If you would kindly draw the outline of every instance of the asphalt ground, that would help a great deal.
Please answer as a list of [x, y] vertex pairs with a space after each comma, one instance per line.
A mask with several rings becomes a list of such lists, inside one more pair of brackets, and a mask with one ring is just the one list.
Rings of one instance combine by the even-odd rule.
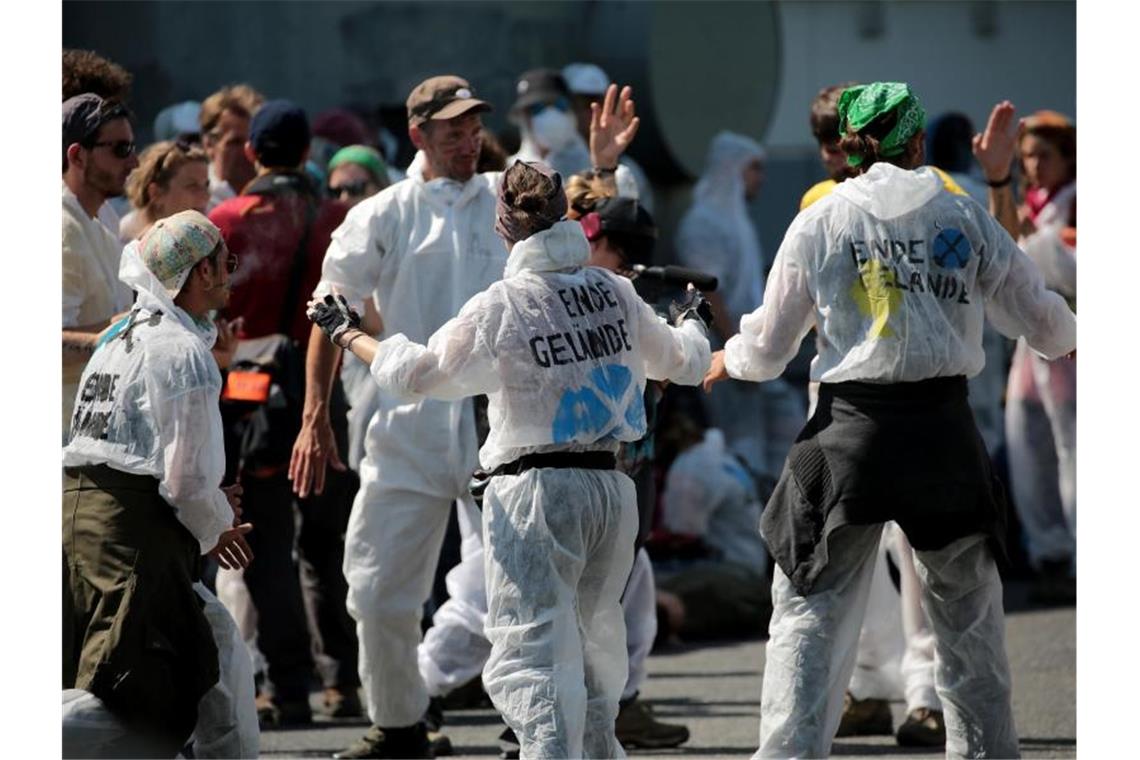
[[[761, 639], [681, 648], [651, 655], [648, 662], [649, 678], [640, 696], [651, 704], [659, 720], [687, 724], [691, 734], [689, 741], [675, 750], [630, 752], [632, 758], [719, 757], [748, 757], [756, 750], [765, 644]], [[1006, 584], [1007, 645], [1013, 677], [1014, 712], [1024, 758], [1067, 758], [1076, 756], [1076, 615], [1074, 607], [1036, 609], [1026, 603], [1027, 589], [1023, 583]], [[318, 716], [311, 727], [263, 732], [260, 744], [263, 757], [327, 757], [351, 743], [367, 728], [366, 720], [331, 720]], [[497, 737], [503, 726], [493, 709], [448, 711], [444, 731], [452, 740], [456, 758], [485, 758], [498, 756]], [[833, 757], [880, 756], [926, 758], [941, 756], [940, 752], [899, 748], [892, 736], [838, 739], [833, 746]], [[902, 702], [892, 705], [896, 728], [906, 715]], [[313, 694], [314, 711], [319, 707], [319, 695]]]

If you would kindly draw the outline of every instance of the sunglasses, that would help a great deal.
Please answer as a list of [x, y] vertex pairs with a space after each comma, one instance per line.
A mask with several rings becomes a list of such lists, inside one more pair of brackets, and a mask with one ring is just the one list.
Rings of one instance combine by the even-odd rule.
[[[215, 266], [221, 265], [225, 267], [227, 273], [232, 274], [236, 272], [239, 262], [238, 256], [227, 249], [216, 254], [211, 257]], [[225, 257], [224, 262], [220, 261], [223, 254]]]
[[353, 183], [345, 183], [335, 187], [330, 184], [327, 189], [331, 197], [338, 198], [346, 194], [350, 197], [360, 197], [366, 195], [368, 184], [367, 180]]
[[534, 117], [536, 116], [548, 107], [553, 107], [564, 113], [571, 111], [571, 105], [568, 99], [564, 97], [560, 97], [551, 103], [540, 102], [532, 104], [525, 109], [529, 116]]
[[136, 153], [136, 144], [132, 141], [120, 140], [122, 141], [98, 141], [90, 144], [90, 148], [103, 147], [109, 147], [113, 155], [120, 159], [126, 159]]

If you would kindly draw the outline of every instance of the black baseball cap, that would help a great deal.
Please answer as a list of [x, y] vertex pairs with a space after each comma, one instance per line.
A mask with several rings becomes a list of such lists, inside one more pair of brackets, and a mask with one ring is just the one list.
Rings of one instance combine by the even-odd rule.
[[298, 167], [311, 141], [311, 131], [305, 111], [290, 100], [278, 99], [266, 102], [255, 112], [250, 123], [249, 140], [260, 164], [267, 167]]
[[62, 102], [62, 148], [65, 168], [68, 147], [76, 143], [87, 145], [96, 140], [100, 129], [103, 125], [117, 118], [132, 118], [129, 110], [119, 101], [105, 99], [94, 93], [81, 93]]
[[516, 86], [517, 98], [511, 109], [511, 114], [516, 114], [537, 103], [553, 103], [560, 98], [570, 99], [571, 94], [565, 79], [560, 72], [554, 69], [541, 68], [527, 71], [520, 78]]
[[593, 211], [581, 220], [588, 239], [593, 240], [605, 236], [618, 246], [630, 264], [651, 265], [658, 230], [650, 214], [634, 199], [623, 197], [611, 197], [600, 200]]

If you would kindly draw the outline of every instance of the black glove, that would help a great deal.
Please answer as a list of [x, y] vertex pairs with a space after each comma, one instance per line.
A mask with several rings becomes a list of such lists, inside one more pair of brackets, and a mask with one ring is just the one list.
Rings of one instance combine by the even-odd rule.
[[361, 321], [360, 317], [348, 304], [343, 296], [326, 295], [323, 299], [310, 302], [307, 315], [329, 338], [333, 344], [343, 348], [338, 338], [350, 329], [359, 329]]
[[698, 319], [702, 322], [706, 329], [710, 329], [713, 323], [713, 313], [711, 305], [701, 292], [690, 286], [682, 300], [676, 300], [671, 303], [669, 309], [670, 319], [675, 326], [680, 327], [683, 322], [688, 319]]

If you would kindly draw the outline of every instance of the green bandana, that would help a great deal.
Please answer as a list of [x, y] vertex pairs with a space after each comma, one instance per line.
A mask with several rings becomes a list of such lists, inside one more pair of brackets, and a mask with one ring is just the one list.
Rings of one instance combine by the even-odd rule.
[[386, 164], [378, 151], [371, 147], [360, 145], [351, 145], [343, 148], [333, 155], [327, 166], [329, 172], [341, 165], [347, 163], [353, 163], [361, 166], [370, 172], [379, 185], [386, 185], [389, 179]]
[[[890, 157], [902, 153], [908, 140], [925, 126], [925, 112], [918, 100], [910, 91], [907, 83], [889, 82], [878, 82], [867, 85], [854, 86], [843, 90], [838, 102], [839, 130], [841, 135], [845, 134], [848, 128], [858, 133], [877, 118], [893, 111], [897, 111], [897, 124], [880, 142], [882, 155]], [[859, 156], [848, 156], [847, 163], [852, 166], [861, 165], [863, 158]]]

